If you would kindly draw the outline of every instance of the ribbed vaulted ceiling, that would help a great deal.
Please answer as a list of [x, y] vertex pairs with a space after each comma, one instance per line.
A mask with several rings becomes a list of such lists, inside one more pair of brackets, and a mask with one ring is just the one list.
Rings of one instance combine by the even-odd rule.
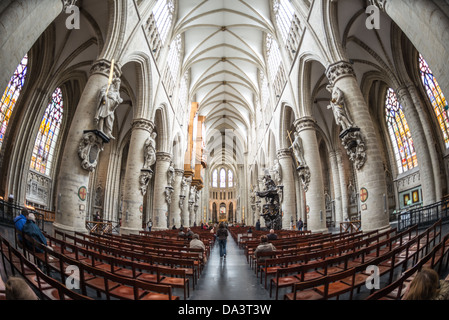
[[[214, 148], [212, 140], [217, 143], [218, 130], [221, 133], [232, 130], [237, 138], [237, 149], [244, 150], [247, 143], [246, 139], [250, 126], [250, 122], [255, 110], [255, 98], [259, 92], [258, 78], [259, 70], [266, 72], [263, 54], [263, 42], [264, 36], [267, 32], [271, 33], [273, 27], [270, 18], [270, 0], [183, 0], [178, 2], [178, 19], [175, 26], [175, 34], [183, 34], [185, 43], [185, 54], [182, 74], [189, 69], [191, 81], [190, 92], [192, 99], [199, 103], [199, 114], [206, 117], [206, 130], [211, 144], [207, 147], [209, 151]], [[217, 160], [229, 162], [231, 154], [226, 152], [215, 152], [210, 162]], [[227, 141], [233, 141], [228, 137]]]

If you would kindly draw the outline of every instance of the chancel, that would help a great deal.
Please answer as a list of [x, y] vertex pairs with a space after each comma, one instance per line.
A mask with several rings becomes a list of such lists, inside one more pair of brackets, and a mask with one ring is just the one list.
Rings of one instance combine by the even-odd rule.
[[[0, 117], [0, 233], [1, 238], [0, 299], [7, 298], [2, 286], [12, 275], [22, 277], [41, 300], [320, 300], [407, 299], [413, 282], [424, 268], [435, 270], [443, 281], [449, 272], [449, 214], [449, 66], [449, 8], [445, 0], [96, 0], [2, 0], [0, 6]], [[216, 233], [222, 224], [228, 232], [226, 254], [220, 259]], [[181, 314], [211, 315], [212, 309], [185, 304], [178, 309]], [[41, 229], [47, 243], [26, 234], [20, 226], [24, 223]], [[270, 229], [276, 231], [277, 239], [264, 244]], [[37, 219], [26, 219], [31, 211]]]

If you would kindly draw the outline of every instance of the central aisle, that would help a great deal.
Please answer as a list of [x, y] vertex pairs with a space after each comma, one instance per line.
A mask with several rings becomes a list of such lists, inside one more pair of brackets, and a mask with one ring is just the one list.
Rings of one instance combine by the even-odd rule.
[[218, 242], [216, 242], [208, 261], [201, 275], [195, 290], [191, 290], [191, 296], [189, 300], [270, 300], [269, 293], [260, 282], [246, 260], [243, 250], [239, 248], [230, 235], [227, 241], [227, 254], [226, 259], [220, 258], [219, 251]]

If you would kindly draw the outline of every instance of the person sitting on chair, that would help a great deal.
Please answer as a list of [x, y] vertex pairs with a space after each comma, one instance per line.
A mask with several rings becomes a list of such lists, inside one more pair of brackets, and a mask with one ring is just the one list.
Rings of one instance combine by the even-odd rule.
[[[36, 219], [34, 214], [30, 213], [24, 226], [23, 227], [23, 231], [25, 235], [27, 235], [36, 241], [46, 246], [47, 246], [47, 240], [40, 229], [36, 224]], [[25, 244], [28, 248], [32, 249], [32, 243], [30, 243], [25, 238]], [[42, 249], [35, 247], [36, 252], [43, 253]]]

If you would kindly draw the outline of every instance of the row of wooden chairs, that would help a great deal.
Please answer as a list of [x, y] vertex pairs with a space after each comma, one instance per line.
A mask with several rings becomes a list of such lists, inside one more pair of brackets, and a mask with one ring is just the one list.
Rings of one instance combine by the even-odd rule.
[[[114, 275], [160, 284], [164, 284], [169, 285], [175, 288], [182, 288], [184, 291], [184, 300], [190, 295], [190, 279], [192, 279], [193, 287], [197, 277], [195, 261], [182, 259], [162, 257], [136, 253], [126, 251], [102, 246], [97, 247], [91, 243], [91, 247], [72, 244], [56, 238], [49, 237], [50, 244], [54, 250], [49, 251], [45, 249], [43, 257], [37, 253], [33, 253], [36, 258], [41, 260], [50, 270], [52, 269], [60, 273], [62, 272], [58, 263], [59, 256], [55, 258], [55, 253], [66, 257], [73, 260], [104, 271]], [[104, 292], [104, 288], [99, 287], [96, 292]]]
[[18, 250], [13, 246], [4, 238], [0, 234], [1, 242], [1, 248], [2, 262], [6, 273], [7, 271], [7, 263], [9, 263], [9, 270], [13, 276], [21, 276], [37, 294], [38, 298], [45, 300], [93, 300], [86, 296], [69, 289], [63, 284], [44, 273], [38, 266], [29, 260]]
[[[423, 268], [427, 268], [436, 269], [437, 273], [441, 274], [443, 270], [447, 270], [449, 263], [449, 234], [444, 237], [442, 241], [434, 247], [429, 253], [410, 268], [401, 274], [401, 276], [396, 280], [383, 288], [376, 291], [366, 298], [366, 300], [400, 300], [403, 298], [408, 286], [419, 271]], [[444, 257], [447, 260], [444, 262]]]
[[[288, 283], [289, 274], [287, 274], [282, 282], [277, 278], [271, 282], [292, 287], [292, 292], [284, 295], [284, 299], [289, 300], [329, 299], [350, 292], [349, 300], [353, 298], [353, 293], [355, 289], [360, 290], [361, 287], [371, 275], [367, 270], [369, 266], [376, 266], [379, 271], [379, 277], [389, 273], [388, 283], [393, 282], [395, 269], [402, 267], [401, 271], [406, 270], [409, 264], [414, 264], [431, 251], [431, 247], [436, 242], [438, 238], [441, 239], [441, 220], [429, 228], [423, 233], [411, 239], [406, 239], [403, 241], [396, 241], [394, 246], [392, 241], [388, 247], [383, 246], [384, 250], [373, 255], [367, 255], [365, 259], [356, 261], [351, 265], [347, 265], [346, 268], [342, 267], [340, 271], [330, 273], [322, 272], [324, 275], [307, 278], [293, 279]], [[278, 271], [280, 275], [284, 271]], [[396, 237], [391, 240], [397, 240]]]
[[[166, 243], [159, 239], [154, 240], [156, 241], [145, 239], [132, 239], [117, 235], [87, 235], [76, 233], [75, 237], [86, 239], [90, 241], [107, 243], [109, 245], [114, 245], [117, 247], [125, 248], [132, 251], [141, 251], [157, 253], [159, 255], [167, 255], [177, 253], [192, 253], [192, 257], [195, 253], [198, 255], [203, 254], [202, 250], [197, 248], [189, 248], [189, 244], [184, 242], [178, 243]], [[210, 246], [205, 244], [206, 249], [205, 252], [207, 258], [210, 254]], [[67, 240], [68, 235], [65, 236]]]
[[263, 275], [265, 275], [265, 288], [267, 285], [267, 277], [276, 273], [276, 270], [283, 267], [294, 264], [304, 264], [314, 260], [318, 261], [334, 257], [339, 257], [345, 254], [350, 254], [359, 250], [373, 246], [379, 250], [380, 239], [383, 238], [390, 239], [392, 232], [396, 232], [391, 230], [381, 233], [369, 233], [366, 238], [360, 235], [344, 240], [340, 240], [332, 242], [333, 246], [331, 247], [329, 242], [324, 246], [320, 245], [304, 248], [300, 250], [275, 251], [258, 254], [256, 268], [256, 275], [260, 269], [260, 280], [262, 284]]
[[[310, 262], [284, 268], [280, 268], [276, 269], [274, 277], [270, 279], [270, 297], [274, 286], [276, 289], [276, 299], [278, 299], [278, 291], [280, 288], [291, 287], [297, 283], [311, 281], [330, 276], [329, 282], [339, 278], [332, 278], [331, 276], [353, 269], [354, 273], [350, 275], [354, 278], [343, 285], [345, 286], [350, 284], [352, 289], [359, 289], [369, 275], [365, 274], [368, 265], [376, 265], [379, 269], [381, 277], [389, 272], [389, 281], [393, 281], [394, 269], [401, 266], [405, 267], [413, 259], [416, 252], [412, 247], [412, 242], [404, 242], [399, 246], [400, 242], [396, 242], [385, 240], [381, 242], [367, 247], [337, 256], [331, 256], [327, 258], [314, 260]], [[350, 297], [352, 300], [352, 291]]]
[[[36, 265], [40, 265], [50, 275], [55, 271], [61, 279], [61, 283], [65, 283], [69, 266], [75, 266], [78, 271], [78, 280], [82, 294], [87, 296], [87, 287], [95, 290], [99, 298], [103, 292], [108, 300], [112, 298], [127, 300], [178, 300], [180, 297], [172, 295], [172, 287], [184, 287], [184, 298], [189, 295], [189, 281], [184, 270], [182, 271], [170, 268], [158, 267], [146, 264], [130, 263], [126, 260], [115, 259], [84, 248], [75, 247], [73, 258], [35, 242], [30, 250], [24, 246], [25, 254], [29, 260], [34, 260]], [[41, 252], [35, 250], [39, 248]]]
[[[351, 243], [355, 243], [361, 240], [380, 235], [376, 231], [365, 234], [359, 233], [350, 234], [348, 233], [343, 234], [329, 235], [325, 237], [313, 238], [302, 238], [301, 241], [297, 242], [293, 240], [287, 244], [280, 245], [275, 241], [270, 241], [276, 248], [276, 256], [298, 254], [330, 249]], [[247, 261], [248, 261], [251, 267], [255, 267], [256, 273], [257, 274], [258, 257], [254, 257], [254, 252], [259, 242], [252, 244], [246, 248]], [[389, 233], [394, 233], [396, 229], [389, 231]], [[260, 256], [266, 255], [265, 253]]]

